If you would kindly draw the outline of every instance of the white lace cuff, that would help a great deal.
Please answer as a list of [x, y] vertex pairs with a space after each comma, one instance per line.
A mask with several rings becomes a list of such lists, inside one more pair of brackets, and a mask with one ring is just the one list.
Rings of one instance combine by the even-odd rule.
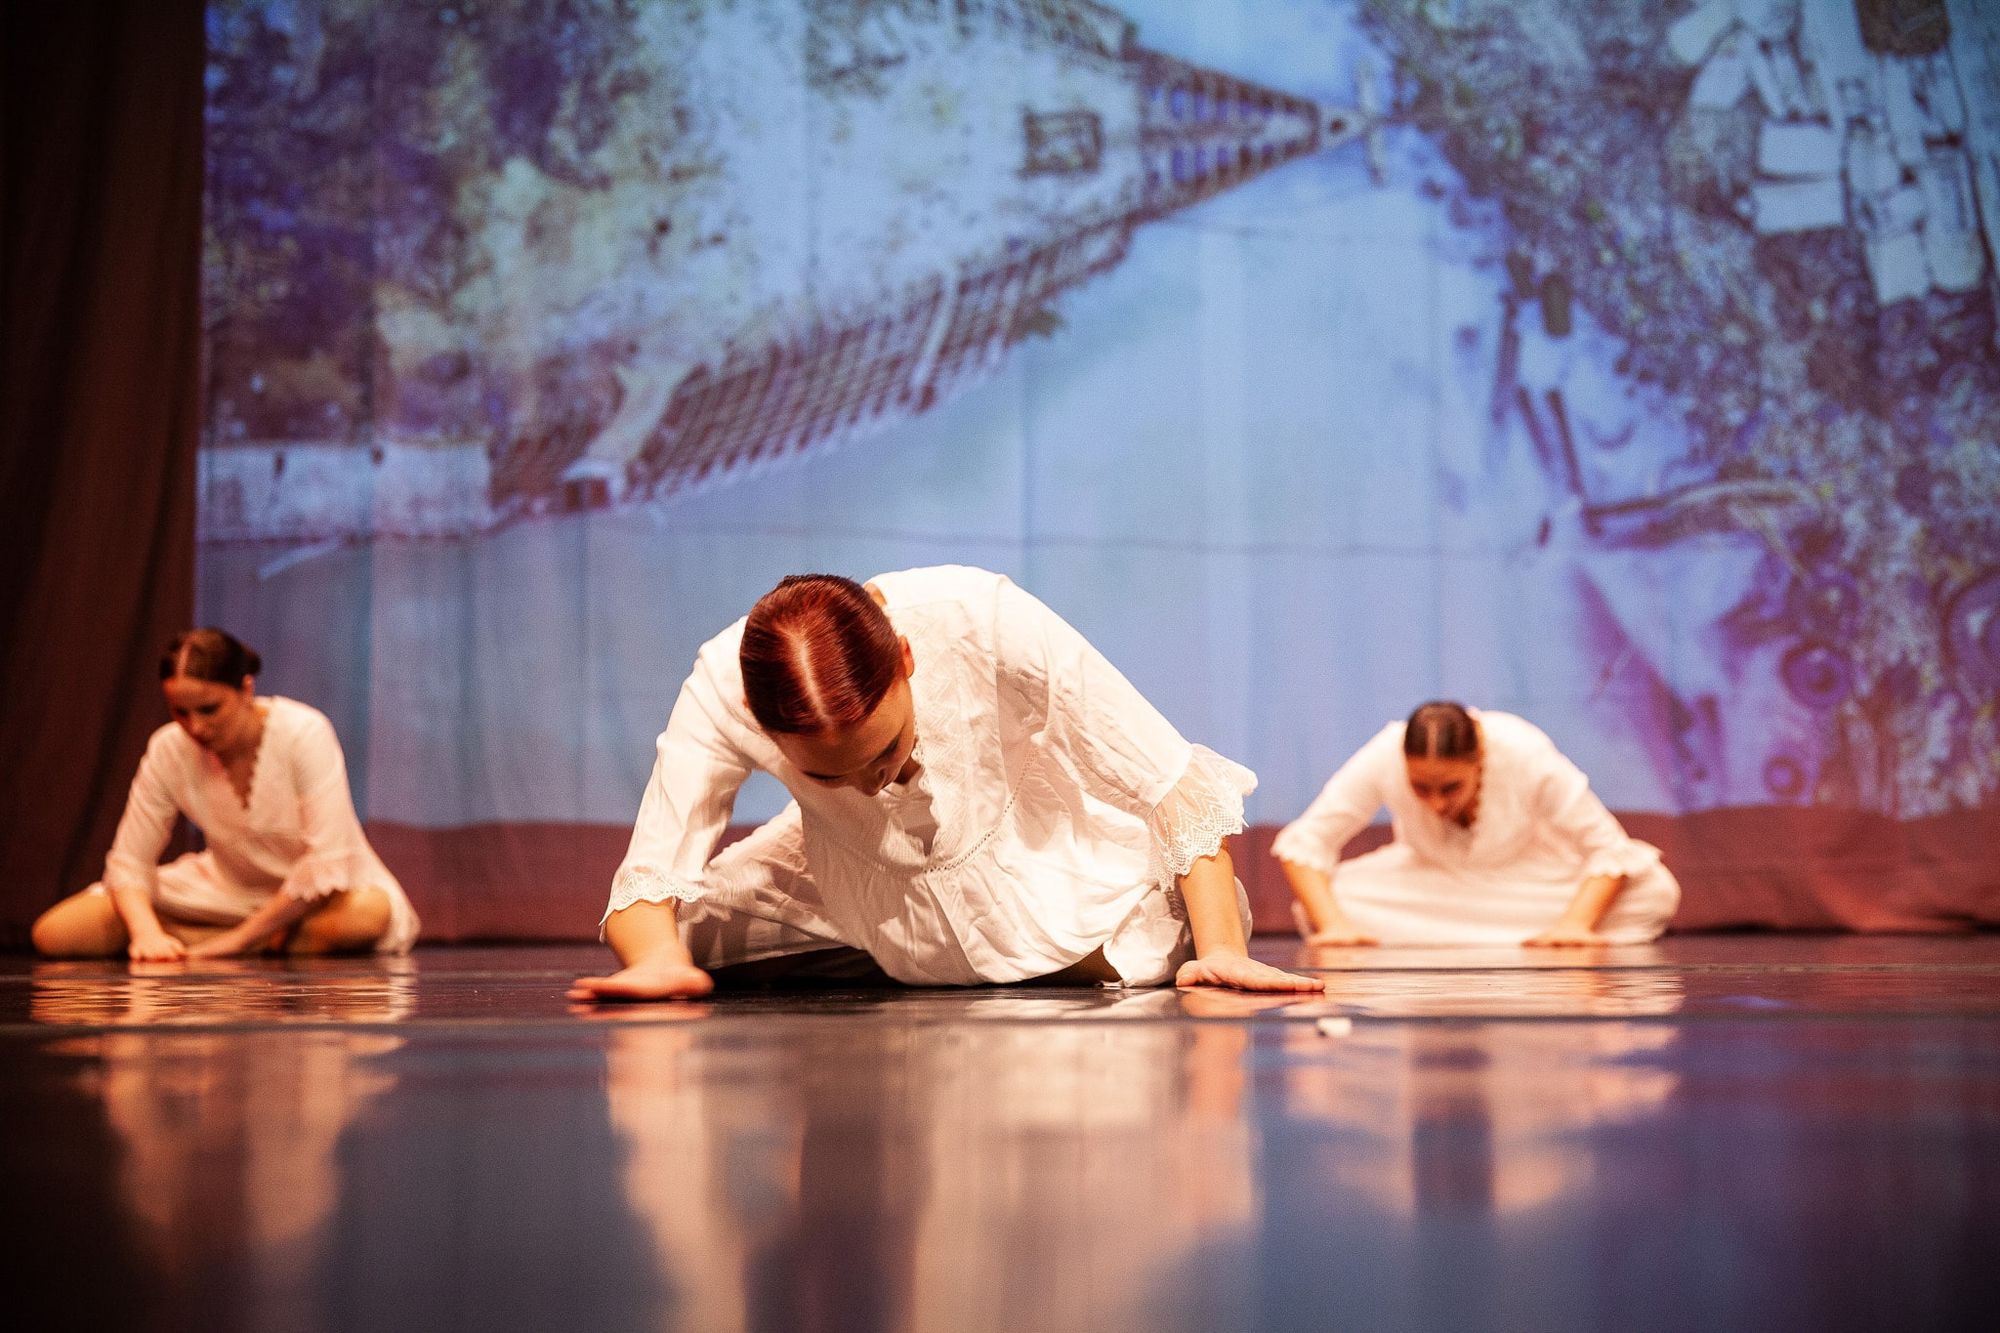
[[622, 866], [614, 877], [609, 903], [600, 921], [600, 927], [613, 914], [640, 902], [659, 903], [670, 899], [683, 902], [696, 902], [703, 896], [699, 886], [684, 877], [673, 875], [653, 865], [639, 863]]
[[310, 902], [317, 901], [335, 892], [367, 886], [376, 877], [367, 857], [354, 852], [330, 851], [308, 855], [293, 865], [281, 888], [283, 894], [294, 899]]
[[1271, 849], [1272, 855], [1282, 861], [1312, 869], [1331, 876], [1336, 873], [1339, 859], [1337, 850], [1326, 847], [1323, 840], [1316, 839], [1297, 822], [1285, 826], [1274, 839]]
[[1629, 878], [1644, 874], [1662, 862], [1659, 851], [1650, 844], [1629, 838], [1624, 843], [1595, 851], [1586, 858], [1583, 870], [1583, 878], [1587, 879], [1602, 875]]
[[1244, 798], [1258, 783], [1251, 770], [1203, 746], [1195, 745], [1184, 773], [1147, 819], [1153, 847], [1154, 872], [1163, 884], [1187, 873], [1197, 861], [1216, 853], [1227, 837], [1245, 828]]

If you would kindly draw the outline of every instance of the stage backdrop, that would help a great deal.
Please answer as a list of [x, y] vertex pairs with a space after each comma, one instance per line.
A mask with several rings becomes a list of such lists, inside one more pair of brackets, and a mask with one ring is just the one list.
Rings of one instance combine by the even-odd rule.
[[[785, 573], [967, 562], [1005, 571], [1081, 628], [1185, 731], [1261, 775], [1239, 861], [1269, 905], [1268, 838], [1375, 729], [1433, 695], [1519, 712], [1544, 727], [1684, 876], [1682, 923], [1940, 928], [2000, 920], [2000, 362], [1994, 344], [2000, 230], [2000, 11], [1972, 0], [1379, 0], [677, 0], [245, 0], [209, 10], [206, 431], [200, 469], [200, 612], [264, 651], [267, 688], [321, 706], [340, 729], [362, 812], [437, 936], [591, 934], [676, 690], [696, 649]], [[738, 820], [772, 815], [780, 789], [747, 788]]]

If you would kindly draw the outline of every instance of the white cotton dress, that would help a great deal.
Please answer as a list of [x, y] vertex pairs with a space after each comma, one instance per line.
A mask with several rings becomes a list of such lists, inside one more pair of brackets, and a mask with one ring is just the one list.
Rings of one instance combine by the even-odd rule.
[[[1590, 788], [1587, 777], [1534, 725], [1508, 713], [1473, 710], [1482, 732], [1485, 758], [1476, 818], [1469, 830], [1433, 813], [1409, 785], [1402, 747], [1405, 723], [1387, 725], [1336, 772], [1304, 813], [1280, 832], [1272, 847], [1277, 858], [1333, 874], [1335, 901], [1358, 930], [1392, 945], [1484, 945], [1520, 943], [1553, 925], [1586, 879], [1603, 873], [1627, 878], [1597, 930], [1614, 943], [1643, 943], [1660, 935], [1679, 902], [1680, 888], [1652, 845], [1630, 838]], [[1394, 841], [1377, 850], [1342, 863], [1339, 852], [1384, 806], [1390, 812]]]
[[[741, 620], [704, 645], [657, 744], [657, 760], [605, 915], [639, 902], [680, 901], [683, 933], [698, 964], [710, 968], [842, 944], [864, 950], [900, 982], [924, 985], [1006, 983], [1055, 973], [1100, 949], [1127, 985], [1165, 984], [1194, 952], [1174, 880], [1243, 826], [1243, 798], [1256, 784], [1249, 770], [1186, 740], [1072, 627], [1003, 576], [968, 567], [936, 567], [874, 578], [894, 628], [911, 643], [918, 773], [874, 796], [821, 786], [795, 770], [747, 711], [739, 663]], [[777, 817], [717, 855], [715, 851], [741, 784], [754, 768], [774, 774], [794, 798]], [[1239, 886], [1239, 913], [1248, 929], [1248, 908]]]
[[[257, 701], [265, 710], [265, 726], [247, 800], [238, 797], [220, 760], [172, 723], [155, 731], [140, 764], [100, 882], [88, 891], [128, 885], [146, 892], [161, 911], [188, 923], [226, 926], [240, 922], [279, 893], [312, 901], [340, 889], [382, 888], [391, 904], [391, 923], [376, 947], [380, 953], [405, 953], [416, 940], [420, 923], [401, 886], [369, 845], [353, 808], [342, 749], [329, 719], [309, 705], [276, 695]], [[157, 863], [171, 836], [176, 814], [185, 815], [203, 834], [206, 847], [163, 865]]]

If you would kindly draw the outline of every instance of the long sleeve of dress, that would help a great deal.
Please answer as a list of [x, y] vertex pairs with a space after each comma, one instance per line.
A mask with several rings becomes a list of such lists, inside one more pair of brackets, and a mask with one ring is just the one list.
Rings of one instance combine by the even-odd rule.
[[615, 875], [605, 918], [638, 902], [694, 901], [702, 897], [701, 878], [727, 823], [737, 793], [753, 768], [749, 756], [729, 738], [730, 722], [716, 672], [706, 650], [680, 692], [666, 728], [656, 742], [656, 760], [642, 802], [626, 857]]
[[1074, 760], [1077, 773], [1092, 796], [1144, 819], [1151, 836], [1153, 871], [1161, 880], [1186, 874], [1199, 859], [1214, 855], [1228, 836], [1244, 828], [1244, 797], [1257, 786], [1252, 771], [1205, 747], [1190, 743], [1085, 637], [1030, 594], [1005, 579], [1000, 583], [996, 642], [1000, 643], [1000, 669], [1019, 673], [1022, 687], [1034, 693], [1052, 740]]
[[1539, 770], [1535, 806], [1553, 833], [1574, 844], [1583, 856], [1582, 879], [1602, 875], [1635, 877], [1660, 862], [1658, 850], [1631, 838], [1592, 790], [1586, 774], [1549, 742], [1534, 757]]
[[314, 901], [336, 891], [367, 886], [375, 864], [353, 803], [343, 751], [330, 721], [314, 711], [299, 726], [286, 755], [261, 757], [260, 763], [278, 760], [286, 771], [273, 777], [291, 782], [298, 797], [300, 832], [306, 848], [287, 874], [279, 892], [296, 899]]
[[157, 878], [159, 858], [169, 842], [178, 810], [167, 768], [171, 761], [161, 735], [156, 734], [137, 770], [107, 859], [103, 881], [107, 889], [132, 888], [150, 896]]
[[1368, 825], [1385, 802], [1384, 767], [1400, 765], [1400, 728], [1393, 725], [1377, 735], [1337, 769], [1305, 811], [1280, 831], [1273, 843], [1272, 852], [1278, 859], [1335, 875], [1344, 845]]

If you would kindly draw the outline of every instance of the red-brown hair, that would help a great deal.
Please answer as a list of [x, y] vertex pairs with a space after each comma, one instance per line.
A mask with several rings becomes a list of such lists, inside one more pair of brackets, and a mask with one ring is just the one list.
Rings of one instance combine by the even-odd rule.
[[788, 576], [755, 604], [745, 623], [739, 655], [746, 697], [754, 718], [767, 733], [818, 736], [859, 725], [873, 713], [901, 675], [902, 653], [899, 639], [886, 614], [860, 584], [837, 575], [809, 574]]
[[1407, 720], [1403, 748], [1406, 757], [1457, 760], [1478, 758], [1481, 747], [1480, 731], [1464, 705], [1448, 701], [1430, 701], [1419, 706]]

